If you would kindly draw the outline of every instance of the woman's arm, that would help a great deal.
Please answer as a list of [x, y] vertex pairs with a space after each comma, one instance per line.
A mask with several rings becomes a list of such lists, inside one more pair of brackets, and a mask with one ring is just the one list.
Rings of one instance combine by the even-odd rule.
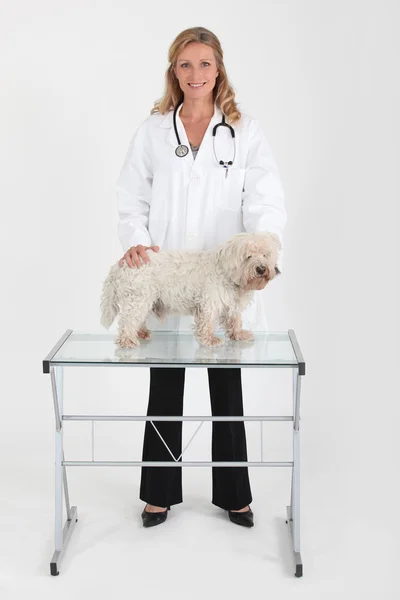
[[250, 125], [249, 151], [247, 160], [244, 187], [242, 194], [242, 201], [243, 223], [246, 231], [253, 232], [260, 232], [264, 231], [274, 233], [279, 237], [282, 247], [279, 253], [276, 269], [277, 274], [282, 273], [283, 253], [283, 232], [287, 217], [284, 202], [284, 193], [277, 166], [271, 152], [269, 145], [257, 120], [253, 119]]
[[152, 173], [150, 158], [146, 149], [147, 127], [147, 119], [139, 127], [133, 136], [121, 171], [116, 185], [118, 213], [119, 217], [118, 228], [118, 236], [124, 253], [131, 247], [141, 244], [148, 247], [152, 244], [148, 230], [148, 220], [151, 201]]

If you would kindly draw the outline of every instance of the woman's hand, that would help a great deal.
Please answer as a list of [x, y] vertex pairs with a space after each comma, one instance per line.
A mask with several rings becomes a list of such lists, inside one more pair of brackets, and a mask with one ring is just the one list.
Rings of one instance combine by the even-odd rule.
[[140, 244], [139, 245], [131, 247], [119, 261], [119, 266], [122, 267], [123, 265], [123, 261], [125, 260], [130, 268], [134, 268], [134, 262], [136, 266], [138, 268], [142, 267], [141, 258], [144, 263], [149, 263], [149, 259], [146, 253], [146, 249], [151, 249], [156, 252], [160, 250], [159, 246], [144, 246]]

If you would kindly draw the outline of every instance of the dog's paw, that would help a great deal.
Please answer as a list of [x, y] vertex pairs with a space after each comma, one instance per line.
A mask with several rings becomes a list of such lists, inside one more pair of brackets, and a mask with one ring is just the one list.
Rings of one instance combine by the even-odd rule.
[[224, 343], [222, 339], [216, 336], [210, 336], [210, 337], [198, 339], [200, 343], [205, 346], [212, 347], [218, 346]]
[[116, 344], [121, 348], [133, 348], [137, 347], [141, 344], [140, 343], [138, 339], [133, 339], [131, 338], [118, 336], [115, 341]]
[[138, 336], [142, 339], [146, 340], [151, 339], [151, 332], [146, 328], [141, 328], [138, 332]]
[[242, 330], [229, 333], [227, 336], [230, 340], [241, 341], [246, 341], [253, 340], [254, 338], [253, 334], [251, 331], [242, 329]]

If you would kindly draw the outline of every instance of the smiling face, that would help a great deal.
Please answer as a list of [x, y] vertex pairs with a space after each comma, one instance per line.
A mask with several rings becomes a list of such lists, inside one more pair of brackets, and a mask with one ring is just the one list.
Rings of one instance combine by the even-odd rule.
[[216, 79], [219, 74], [213, 49], [205, 44], [196, 42], [190, 42], [182, 51], [178, 56], [174, 70], [175, 74], [179, 81], [180, 86], [185, 96], [195, 99], [204, 97], [211, 93], [216, 83]]

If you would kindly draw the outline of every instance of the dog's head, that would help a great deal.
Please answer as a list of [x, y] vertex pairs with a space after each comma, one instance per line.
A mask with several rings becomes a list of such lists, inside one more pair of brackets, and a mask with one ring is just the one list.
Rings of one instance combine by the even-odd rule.
[[229, 240], [218, 249], [217, 254], [219, 263], [228, 278], [245, 291], [250, 290], [262, 290], [276, 275], [275, 269], [281, 244], [277, 235], [269, 232], [250, 233], [244, 232], [236, 235]]

